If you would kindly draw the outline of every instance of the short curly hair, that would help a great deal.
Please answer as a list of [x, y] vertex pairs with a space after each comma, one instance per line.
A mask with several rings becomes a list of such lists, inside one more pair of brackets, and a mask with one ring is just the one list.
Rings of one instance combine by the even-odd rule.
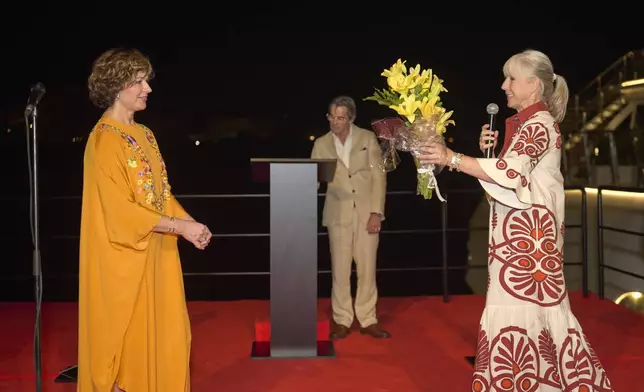
[[92, 71], [88, 79], [89, 98], [97, 107], [105, 109], [110, 107], [114, 102], [119, 92], [134, 82], [139, 73], [143, 72], [149, 80], [154, 76], [153, 68], [147, 56], [135, 49], [116, 48], [108, 50], [99, 56], [94, 62], [92, 67]]

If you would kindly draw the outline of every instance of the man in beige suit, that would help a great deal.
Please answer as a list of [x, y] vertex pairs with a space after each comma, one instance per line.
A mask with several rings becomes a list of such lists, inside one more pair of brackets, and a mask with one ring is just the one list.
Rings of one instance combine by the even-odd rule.
[[327, 116], [331, 131], [316, 140], [311, 155], [312, 159], [338, 159], [334, 180], [328, 184], [323, 214], [323, 226], [327, 227], [329, 237], [333, 280], [332, 289], [333, 326], [331, 332], [331, 339], [344, 338], [349, 334], [354, 318], [354, 309], [351, 296], [350, 278], [353, 260], [356, 264], [357, 276], [357, 292], [355, 302], [355, 315], [361, 327], [360, 332], [376, 338], [389, 338], [390, 334], [379, 326], [376, 314], [377, 291], [376, 282], [376, 262], [381, 222], [384, 218], [384, 209], [386, 193], [386, 173], [380, 169], [378, 164], [381, 154], [379, 144], [373, 132], [360, 128], [353, 124], [356, 114], [356, 107], [353, 98], [341, 96], [336, 98], [330, 103]]

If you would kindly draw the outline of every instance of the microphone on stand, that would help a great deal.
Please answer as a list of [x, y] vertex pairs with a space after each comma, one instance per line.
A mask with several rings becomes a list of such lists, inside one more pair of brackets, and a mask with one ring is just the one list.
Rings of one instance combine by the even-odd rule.
[[[494, 125], [495, 115], [498, 113], [499, 109], [498, 105], [494, 103], [491, 103], [487, 105], [486, 110], [489, 115], [490, 115], [489, 124], [489, 128], [487, 128], [491, 131], [494, 131]], [[488, 147], [485, 151], [485, 157], [488, 158], [492, 158], [493, 156], [493, 152], [494, 146], [490, 146], [492, 147]]]
[[31, 87], [30, 93], [25, 110], [25, 116], [31, 115], [38, 104], [44, 95], [46, 91], [44, 84], [39, 82]]
[[35, 290], [35, 302], [36, 306], [35, 315], [33, 354], [36, 380], [36, 392], [42, 392], [42, 372], [41, 349], [41, 319], [42, 289], [43, 291], [42, 279], [40, 235], [39, 183], [38, 146], [37, 139], [38, 135], [37, 128], [37, 106], [44, 95], [46, 91], [44, 85], [40, 82], [31, 87], [30, 93], [24, 113], [25, 119], [27, 143], [28, 169], [30, 188], [30, 225], [33, 248], [33, 253], [32, 264]]

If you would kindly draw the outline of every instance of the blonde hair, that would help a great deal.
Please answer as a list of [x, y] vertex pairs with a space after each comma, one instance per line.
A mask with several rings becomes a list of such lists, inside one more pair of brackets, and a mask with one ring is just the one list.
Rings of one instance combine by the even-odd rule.
[[516, 67], [522, 72], [523, 76], [530, 78], [538, 78], [541, 82], [541, 96], [547, 105], [550, 112], [558, 124], [565, 118], [569, 96], [569, 91], [566, 80], [560, 75], [554, 73], [552, 62], [544, 53], [534, 50], [526, 50], [510, 57], [504, 65], [503, 70], [505, 77], [509, 76], [511, 66]]

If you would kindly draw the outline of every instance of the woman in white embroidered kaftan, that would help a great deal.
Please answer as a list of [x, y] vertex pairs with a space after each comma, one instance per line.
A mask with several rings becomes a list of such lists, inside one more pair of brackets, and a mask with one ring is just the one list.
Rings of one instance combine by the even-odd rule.
[[[504, 146], [498, 158], [478, 159], [457, 154], [440, 144], [428, 144], [420, 162], [440, 164], [478, 178], [490, 202], [490, 221], [487, 306], [481, 316], [472, 391], [509, 391], [532, 392], [569, 391], [612, 392], [610, 381], [571, 310], [566, 290], [563, 267], [565, 196], [560, 164], [562, 141], [558, 126], [565, 114], [569, 91], [564, 78], [554, 74], [551, 62], [543, 53], [531, 50], [514, 55], [504, 65], [505, 80], [501, 88], [506, 92], [509, 107], [517, 110], [517, 114], [506, 121], [506, 134]], [[496, 146], [497, 132], [484, 125], [479, 146], [483, 149]]]

